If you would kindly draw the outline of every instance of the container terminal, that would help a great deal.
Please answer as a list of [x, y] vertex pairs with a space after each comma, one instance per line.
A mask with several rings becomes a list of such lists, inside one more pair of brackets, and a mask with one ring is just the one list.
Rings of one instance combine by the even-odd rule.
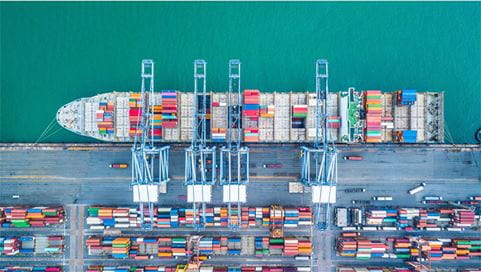
[[329, 271], [348, 272], [481, 271], [481, 149], [479, 145], [444, 144], [444, 97], [442, 92], [418, 92], [409, 88], [387, 93], [377, 90], [328, 92], [328, 61], [318, 60], [315, 67], [316, 92], [264, 92], [254, 89], [241, 89], [241, 64], [239, 60], [230, 60], [228, 67], [229, 92], [207, 92], [206, 61], [194, 61], [194, 92], [164, 91], [154, 92], [154, 61], [145, 59], [142, 63], [140, 92], [112, 92], [73, 101], [59, 108], [56, 122], [72, 132], [107, 142], [88, 144], [0, 144], [0, 173], [2, 188], [0, 192], [0, 271], [76, 271], [261, 272], [304, 272]]

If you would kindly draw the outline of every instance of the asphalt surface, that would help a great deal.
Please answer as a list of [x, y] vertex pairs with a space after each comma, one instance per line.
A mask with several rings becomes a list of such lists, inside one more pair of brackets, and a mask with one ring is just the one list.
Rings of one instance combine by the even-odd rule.
[[[109, 169], [108, 164], [122, 162], [130, 163], [130, 148], [124, 147], [94, 150], [74, 151], [55, 148], [51, 150], [17, 150], [13, 148], [0, 148], [0, 205], [68, 205], [69, 220], [66, 235], [68, 239], [66, 259], [61, 262], [71, 271], [81, 271], [85, 265], [103, 263], [112, 265], [136, 263], [131, 261], [85, 259], [83, 245], [85, 236], [98, 234], [85, 229], [83, 212], [86, 205], [133, 206], [129, 184], [131, 176], [131, 169]], [[370, 200], [373, 196], [388, 195], [395, 199], [389, 203], [370, 201], [373, 206], [401, 206], [405, 207], [422, 206], [420, 202], [425, 195], [438, 195], [447, 200], [463, 200], [470, 196], [481, 193], [481, 148], [435, 148], [429, 147], [409, 148], [389, 147], [379, 148], [356, 146], [348, 148], [340, 147], [338, 190], [336, 206], [352, 207], [351, 200]], [[299, 147], [293, 145], [273, 146], [251, 146], [251, 182], [248, 187], [248, 202], [243, 206], [266, 206], [277, 202], [285, 206], [299, 206], [310, 205], [310, 194], [288, 194], [288, 181], [298, 181], [300, 172]], [[335, 230], [324, 232], [312, 231], [315, 249], [312, 264], [319, 271], [333, 271], [336, 265], [366, 266], [383, 265], [405, 266], [400, 260], [385, 260], [357, 261], [353, 259], [337, 257], [334, 250], [335, 238], [340, 232]], [[160, 196], [158, 205], [171, 206], [189, 206], [182, 197], [187, 193], [183, 184], [184, 166], [184, 153], [182, 147], [173, 147], [170, 154], [170, 168], [171, 180], [168, 184], [168, 192]], [[230, 259], [214, 258], [208, 261], [214, 264], [265, 264], [304, 265], [308, 263], [282, 258]], [[406, 194], [408, 190], [421, 182], [427, 183], [426, 190], [413, 196]], [[433, 266], [458, 266], [469, 267], [471, 262], [433, 262]], [[215, 186], [212, 205], [222, 205], [220, 186]], [[364, 161], [344, 161], [341, 156], [358, 155], [363, 156]], [[361, 187], [366, 189], [365, 193], [345, 193], [343, 189]], [[281, 163], [283, 167], [279, 169], [266, 169], [261, 166], [267, 163]], [[241, 231], [240, 235], [257, 235], [266, 230], [255, 230], [254, 234]], [[129, 235], [144, 233], [142, 231], [129, 230], [122, 232]], [[56, 233], [60, 231], [46, 229], [34, 233]], [[173, 234], [168, 232], [157, 231], [148, 235]], [[448, 237], [454, 237], [460, 233], [442, 233]], [[184, 229], [175, 234], [186, 234], [190, 230]], [[43, 259], [36, 261], [59, 262], [52, 259]], [[13, 199], [11, 195], [19, 195], [20, 199]], [[142, 264], [159, 263], [154, 260]], [[388, 235], [379, 231], [376, 235]], [[405, 235], [397, 231], [396, 235]], [[430, 234], [439, 236], [439, 232]], [[6, 263], [0, 259], [0, 264]]]

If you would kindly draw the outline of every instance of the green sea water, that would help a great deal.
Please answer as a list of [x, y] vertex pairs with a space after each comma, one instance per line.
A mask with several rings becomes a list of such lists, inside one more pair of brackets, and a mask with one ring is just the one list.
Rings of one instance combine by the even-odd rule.
[[[474, 142], [474, 132], [481, 124], [481, 2], [299, 2], [203, 2], [145, 2], [141, 3], [119, 2], [63, 2], [28, 3], [0, 2], [1, 73], [0, 142], [35, 142], [53, 118], [58, 107], [77, 98], [95, 95], [102, 92], [138, 90], [140, 83], [140, 63], [142, 58], [153, 58], [156, 63], [156, 89], [193, 90], [192, 61], [200, 57], [207, 61], [207, 89], [221, 91], [227, 88], [227, 61], [233, 57], [242, 60], [242, 87], [269, 91], [314, 90], [314, 61], [321, 57], [329, 60], [329, 82], [331, 90], [344, 90], [352, 86], [358, 89], [378, 89], [389, 91], [405, 88], [412, 88], [422, 91], [445, 91], [445, 117], [448, 131], [447, 140], [459, 143]], [[91, 142], [95, 140], [71, 133], [57, 126], [43, 142]]]

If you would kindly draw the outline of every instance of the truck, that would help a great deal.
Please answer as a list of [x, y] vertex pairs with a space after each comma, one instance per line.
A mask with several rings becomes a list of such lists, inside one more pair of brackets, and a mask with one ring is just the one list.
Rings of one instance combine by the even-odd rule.
[[345, 189], [344, 192], [347, 193], [357, 193], [364, 192], [367, 190], [364, 188], [347, 188], [349, 189]]
[[282, 164], [280, 163], [268, 163], [270, 164], [265, 164], [264, 163], [263, 168], [274, 169], [282, 168]]
[[392, 201], [393, 199], [393, 197], [391, 196], [375, 196], [371, 199], [378, 201]]
[[126, 163], [114, 163], [109, 165], [110, 168], [123, 169], [128, 168], [128, 164]]
[[413, 195], [422, 191], [423, 191], [426, 185], [424, 182], [419, 185], [409, 190], [408, 193], [411, 195]]
[[424, 200], [427, 201], [438, 200], [442, 200], [444, 199], [440, 196], [424, 196]]
[[359, 161], [363, 160], [363, 157], [361, 156], [344, 156], [343, 159], [346, 160]]
[[473, 196], [469, 197], [470, 200], [477, 201], [481, 201], [481, 196]]

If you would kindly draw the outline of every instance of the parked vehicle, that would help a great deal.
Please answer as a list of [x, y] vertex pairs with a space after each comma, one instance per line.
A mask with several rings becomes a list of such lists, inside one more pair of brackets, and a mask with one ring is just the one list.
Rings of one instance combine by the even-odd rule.
[[278, 163], [272, 163], [270, 164], [265, 164], [264, 163], [263, 168], [275, 169], [276, 168], [282, 168], [282, 164]]
[[18, 199], [21, 197], [18, 195], [12, 195], [12, 199]]
[[471, 200], [480, 201], [481, 201], [481, 196], [472, 196], [468, 198]]
[[363, 157], [361, 156], [344, 156], [343, 159], [346, 160], [359, 161], [363, 160]]
[[352, 204], [362, 204], [369, 205], [370, 203], [370, 201], [368, 200], [352, 200]]
[[409, 194], [413, 195], [422, 191], [423, 191], [426, 185], [425, 183], [421, 183], [420, 185], [413, 188], [408, 191]]
[[442, 200], [444, 199], [440, 196], [424, 196], [424, 200], [428, 201], [429, 200]]
[[447, 201], [439, 200], [425, 200], [421, 202], [424, 204], [445, 204], [446, 202]]
[[110, 168], [114, 168], [123, 169], [128, 168], [129, 165], [125, 163], [114, 163], [109, 165]]
[[380, 201], [391, 201], [394, 199], [390, 196], [375, 196], [374, 195], [373, 200]]
[[364, 188], [347, 188], [349, 189], [345, 189], [344, 192], [347, 193], [353, 193], [364, 192], [367, 190]]

